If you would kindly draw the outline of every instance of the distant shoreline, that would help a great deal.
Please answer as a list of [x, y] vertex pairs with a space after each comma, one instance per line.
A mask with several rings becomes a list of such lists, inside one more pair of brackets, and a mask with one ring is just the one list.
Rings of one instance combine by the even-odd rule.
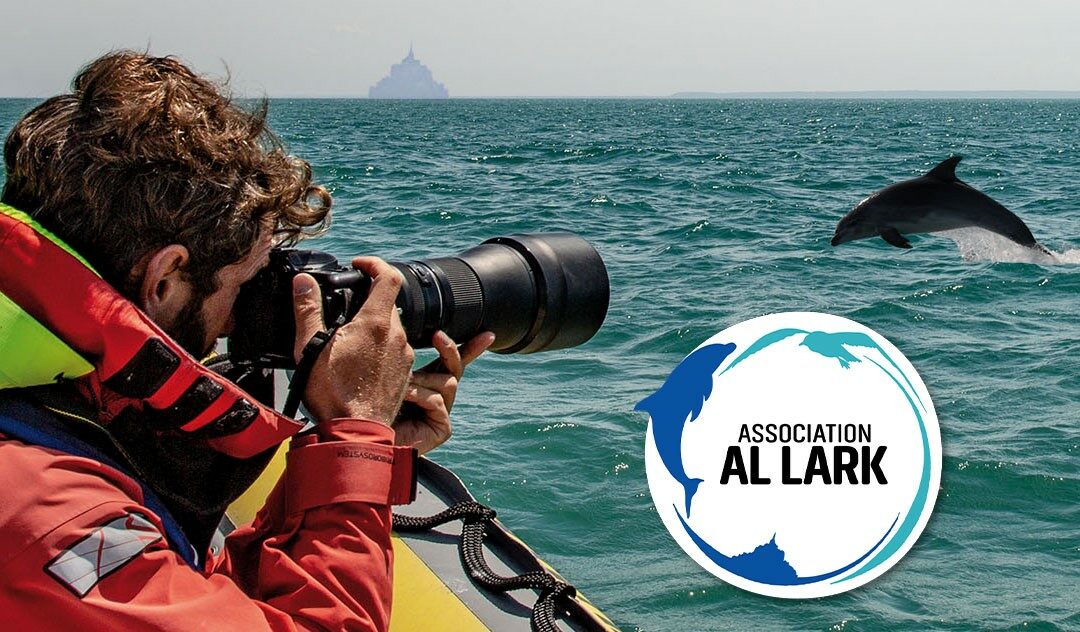
[[674, 99], [856, 99], [874, 100], [895, 99], [915, 99], [919, 100], [950, 99], [1080, 99], [1080, 91], [1018, 90], [954, 91], [908, 90], [866, 90], [864, 91], [788, 91], [766, 92], [678, 92], [667, 97]]
[[[689, 91], [665, 95], [599, 96], [576, 96], [572, 95], [548, 96], [452, 96], [448, 99], [429, 99], [438, 101], [449, 100], [1073, 100], [1080, 99], [1080, 91], [1024, 90], [954, 91], [909, 90], [867, 90], [863, 91], [765, 91], [723, 92]], [[285, 100], [429, 100], [425, 99], [369, 99], [366, 95], [356, 94], [352, 95], [289, 95], [271, 96], [267, 98]], [[52, 95], [42, 96], [0, 96], [0, 100], [42, 100]], [[262, 99], [263, 95], [251, 95], [240, 99]]]

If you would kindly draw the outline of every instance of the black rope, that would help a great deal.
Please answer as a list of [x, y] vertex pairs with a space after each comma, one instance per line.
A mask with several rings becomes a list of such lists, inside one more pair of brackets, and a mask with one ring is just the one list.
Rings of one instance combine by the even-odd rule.
[[557, 586], [543, 592], [534, 607], [531, 619], [531, 626], [534, 631], [543, 630], [558, 630], [556, 608], [556, 602], [573, 599], [576, 595], [575, 587], [560, 581]]
[[396, 531], [408, 533], [424, 532], [452, 521], [469, 517], [478, 517], [484, 519], [494, 519], [496, 515], [495, 511], [475, 501], [467, 501], [458, 503], [432, 516], [424, 517], [405, 516], [397, 514], [393, 514], [393, 527]]
[[407, 533], [423, 532], [459, 519], [463, 521], [462, 533], [458, 545], [461, 562], [471, 578], [483, 587], [494, 592], [502, 593], [519, 589], [532, 589], [540, 591], [541, 595], [534, 606], [530, 620], [532, 631], [537, 632], [558, 632], [556, 604], [576, 597], [576, 588], [556, 578], [548, 571], [540, 569], [509, 577], [500, 576], [487, 564], [483, 551], [483, 543], [487, 528], [497, 515], [495, 511], [475, 501], [466, 501], [454, 505], [432, 516], [420, 517], [393, 515], [393, 526], [398, 532]]

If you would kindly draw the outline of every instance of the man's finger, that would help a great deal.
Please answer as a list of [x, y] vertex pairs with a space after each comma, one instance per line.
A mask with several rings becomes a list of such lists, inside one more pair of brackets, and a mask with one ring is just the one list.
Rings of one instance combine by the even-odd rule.
[[468, 365], [483, 353], [486, 349], [492, 345], [495, 340], [495, 334], [492, 332], [482, 332], [460, 347], [459, 351], [463, 368]]
[[353, 267], [362, 271], [371, 278], [371, 285], [368, 296], [361, 308], [378, 314], [383, 314], [395, 308], [395, 303], [403, 281], [401, 273], [381, 259], [376, 257], [357, 257], [352, 260]]
[[325, 328], [323, 319], [320, 287], [315, 279], [310, 275], [303, 273], [296, 275], [293, 280], [293, 290], [294, 312], [296, 327], [296, 339], [294, 345], [294, 359], [299, 362], [303, 348], [314, 335]]
[[461, 346], [454, 346], [453, 341], [448, 342], [440, 341], [439, 331], [433, 339], [434, 346], [440, 352], [440, 357], [424, 366], [421, 371], [429, 373], [451, 373], [460, 379], [465, 367], [473, 361], [495, 341], [495, 335], [491, 332], [483, 332]]
[[458, 378], [448, 373], [442, 372], [437, 373], [421, 371], [414, 371], [410, 380], [411, 384], [418, 385], [430, 389], [435, 390], [446, 395], [457, 387]]
[[447, 373], [444, 369], [439, 372], [414, 371], [411, 377], [410, 385], [416, 385], [439, 392], [443, 397], [445, 405], [448, 411], [453, 405], [455, 400], [459, 378], [457, 376]]
[[458, 348], [452, 339], [443, 331], [436, 331], [432, 338], [433, 345], [438, 352], [440, 357], [430, 365], [433, 372], [444, 373], [448, 373], [452, 375], [456, 378], [460, 378], [464, 368]]
[[429, 411], [446, 411], [445, 401], [441, 393], [435, 390], [416, 385], [411, 385], [406, 389], [405, 400], [415, 404], [424, 410]]

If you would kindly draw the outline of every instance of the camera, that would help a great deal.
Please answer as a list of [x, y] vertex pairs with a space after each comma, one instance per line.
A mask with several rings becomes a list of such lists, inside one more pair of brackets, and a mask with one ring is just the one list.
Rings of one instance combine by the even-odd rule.
[[[453, 256], [389, 263], [405, 277], [396, 302], [409, 343], [415, 348], [430, 347], [434, 332], [441, 329], [460, 343], [483, 331], [492, 331], [496, 337], [489, 350], [501, 353], [529, 353], [575, 346], [588, 341], [599, 329], [607, 313], [610, 289], [606, 268], [598, 252], [583, 238], [568, 232], [516, 234], [493, 238]], [[251, 361], [275, 368], [294, 368], [295, 321], [293, 312], [292, 279], [297, 273], [308, 273], [318, 281], [322, 293], [324, 321], [328, 329], [347, 323], [360, 309], [370, 289], [371, 279], [360, 271], [340, 264], [332, 254], [313, 250], [277, 249], [271, 252], [269, 265], [242, 287], [235, 306], [236, 330], [229, 338], [229, 356], [235, 361]]]

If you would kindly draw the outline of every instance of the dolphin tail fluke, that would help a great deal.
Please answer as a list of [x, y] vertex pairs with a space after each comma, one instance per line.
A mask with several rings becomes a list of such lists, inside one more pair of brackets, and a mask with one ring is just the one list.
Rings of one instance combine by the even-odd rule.
[[686, 516], [689, 520], [692, 499], [703, 479], [698, 479], [689, 479], [684, 486], [685, 490], [685, 502]]

